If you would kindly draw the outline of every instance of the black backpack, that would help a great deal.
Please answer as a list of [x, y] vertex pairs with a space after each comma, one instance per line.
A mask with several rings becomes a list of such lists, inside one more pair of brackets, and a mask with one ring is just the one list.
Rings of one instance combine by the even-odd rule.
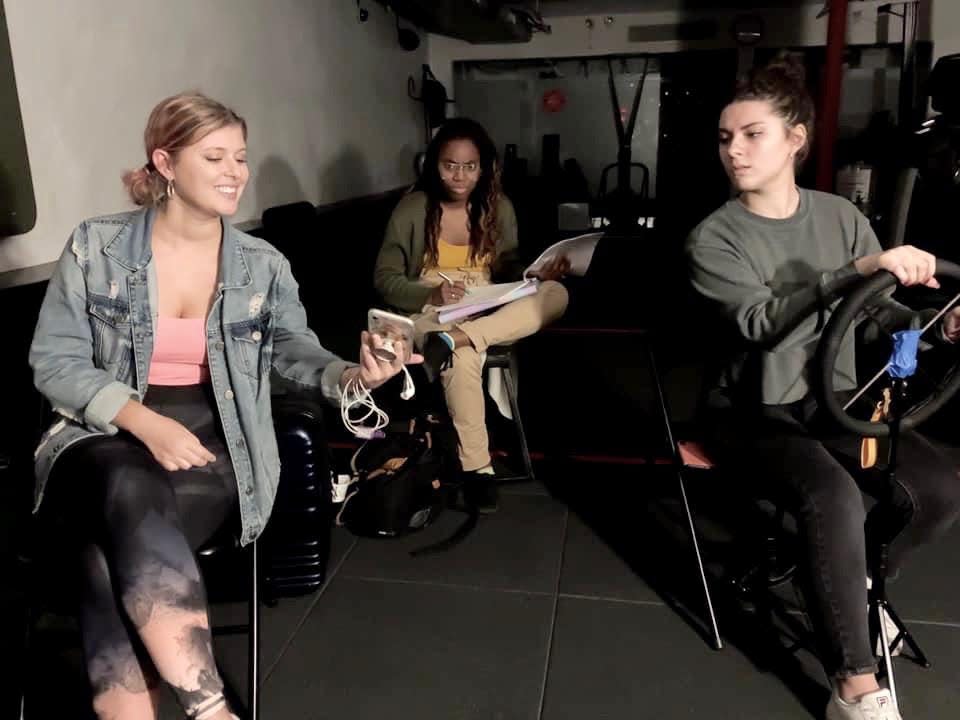
[[[351, 461], [352, 477], [336, 522], [357, 535], [368, 537], [400, 537], [423, 529], [433, 522], [446, 507], [453, 507], [459, 488], [457, 481], [459, 463], [456, 457], [456, 434], [450, 424], [430, 415], [392, 423], [385, 428], [385, 437], [368, 440], [357, 450]], [[466, 513], [467, 519], [450, 537], [432, 545], [412, 551], [412, 556], [447, 550], [463, 540], [477, 523], [476, 508], [456, 508]]]

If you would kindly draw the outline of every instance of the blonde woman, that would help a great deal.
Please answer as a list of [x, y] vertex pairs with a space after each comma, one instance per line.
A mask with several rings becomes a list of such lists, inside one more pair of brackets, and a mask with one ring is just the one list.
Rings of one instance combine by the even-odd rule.
[[155, 719], [158, 683], [169, 684], [188, 717], [209, 720], [231, 718], [213, 657], [205, 591], [194, 557], [194, 550], [228, 523], [247, 545], [261, 533], [270, 515], [279, 476], [279, 461], [270, 407], [270, 372], [305, 386], [318, 387], [335, 404], [348, 381], [357, 378], [371, 389], [400, 371], [404, 350], [393, 365], [375, 361], [371, 352], [380, 338], [362, 336], [359, 365], [348, 364], [323, 348], [309, 328], [287, 260], [271, 246], [231, 227], [224, 218], [235, 213], [249, 177], [245, 122], [235, 112], [200, 94], [183, 94], [163, 100], [151, 113], [145, 133], [147, 164], [125, 175], [125, 183], [139, 210], [85, 221], [74, 231], [49, 284], [29, 355], [37, 387], [60, 417], [47, 432], [37, 452], [37, 507], [45, 494], [68, 511], [81, 547], [83, 585], [80, 612], [84, 653], [98, 718]]

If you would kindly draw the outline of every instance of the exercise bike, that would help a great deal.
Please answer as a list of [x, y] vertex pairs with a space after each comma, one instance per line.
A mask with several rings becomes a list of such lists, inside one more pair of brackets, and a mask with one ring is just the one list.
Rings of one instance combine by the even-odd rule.
[[[889, 351], [886, 362], [880, 354], [882, 367], [862, 383], [851, 396], [837, 391], [835, 385], [837, 357], [841, 347], [855, 327], [866, 321], [879, 326], [870, 309], [879, 296], [888, 294], [898, 284], [893, 274], [883, 271], [859, 281], [836, 307], [827, 322], [819, 343], [815, 387], [821, 407], [845, 430], [865, 438], [885, 438], [889, 442], [885, 467], [885, 479], [892, 484], [896, 478], [899, 440], [902, 432], [914, 429], [939, 411], [960, 388], [960, 356], [953, 347], [937, 341], [935, 336], [945, 314], [958, 305], [960, 293], [941, 299], [940, 307], [928, 316], [921, 328], [891, 332], [879, 327]], [[887, 566], [887, 545], [868, 549], [872, 586], [869, 592], [869, 612], [872, 647], [881, 641], [884, 671], [894, 703], [899, 706], [890, 651], [902, 641], [910, 649], [914, 660], [923, 667], [930, 667], [930, 663], [904, 623], [891, 606], [886, 594]], [[960, 265], [938, 259], [936, 269], [937, 279], [960, 283]], [[883, 619], [884, 612], [892, 620], [898, 632], [891, 638]], [[869, 420], [862, 417], [862, 409], [872, 410], [882, 404], [884, 412], [871, 414]], [[921, 360], [937, 347], [941, 350], [938, 357]]]

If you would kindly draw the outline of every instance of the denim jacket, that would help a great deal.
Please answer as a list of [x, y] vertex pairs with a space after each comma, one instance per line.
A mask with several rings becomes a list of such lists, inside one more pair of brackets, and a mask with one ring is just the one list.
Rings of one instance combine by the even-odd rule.
[[[146, 392], [156, 326], [157, 284], [150, 240], [155, 210], [142, 210], [87, 220], [74, 231], [49, 282], [30, 352], [36, 388], [49, 400], [59, 419], [46, 431], [35, 453], [35, 510], [39, 508], [53, 464], [63, 451], [83, 438], [118, 433], [112, 421], [129, 398], [142, 399]], [[320, 388], [331, 403], [339, 403], [339, 378], [349, 364], [323, 348], [308, 324], [287, 259], [269, 244], [239, 231], [224, 221], [218, 287], [205, 325], [210, 378], [238, 486], [243, 545], [254, 540], [263, 529], [272, 510], [281, 465], [272, 421], [270, 371], [295, 384]]]

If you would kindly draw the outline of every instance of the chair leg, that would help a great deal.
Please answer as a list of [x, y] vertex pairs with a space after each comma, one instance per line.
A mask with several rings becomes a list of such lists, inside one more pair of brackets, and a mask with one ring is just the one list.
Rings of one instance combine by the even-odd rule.
[[23, 720], [27, 717], [29, 686], [35, 670], [40, 665], [34, 662], [35, 647], [35, 640], [39, 619], [37, 608], [36, 570], [33, 558], [28, 559], [21, 557], [17, 560], [20, 573], [21, 588], [24, 592], [22, 607], [17, 608], [19, 615], [23, 622], [22, 645], [22, 662], [18, 663], [15, 675], [19, 681], [19, 702], [18, 713], [19, 720]]
[[673, 462], [676, 469], [678, 482], [702, 586], [712, 632], [713, 645], [716, 650], [721, 650], [723, 646], [719, 631], [700, 549], [696, 527], [688, 499], [683, 474], [683, 462], [679, 453], [679, 448], [673, 435], [671, 422], [665, 396], [656, 363], [653, 349], [648, 340], [647, 345], [647, 352], [650, 371], [656, 390], [667, 441], [673, 456]]
[[886, 623], [883, 621], [882, 612], [885, 603], [882, 599], [874, 603], [872, 610], [878, 626], [879, 636], [882, 642], [882, 654], [887, 685], [892, 697], [894, 708], [899, 709], [899, 704], [895, 679], [893, 668], [890, 645], [891, 640], [888, 636], [886, 629]]
[[259, 682], [260, 678], [259, 665], [260, 615], [259, 580], [259, 541], [253, 541], [250, 548], [250, 564], [251, 568], [250, 587], [248, 638], [248, 683], [247, 708], [248, 720], [259, 720]]
[[718, 627], [698, 540], [697, 532], [691, 509], [688, 500], [682, 471], [678, 467], [677, 476], [679, 485], [697, 564], [711, 626], [714, 649], [719, 650], [723, 649], [723, 643], [719, 633]]
[[27, 707], [28, 683], [31, 676], [32, 662], [33, 658], [31, 645], [33, 637], [34, 627], [34, 619], [32, 609], [29, 606], [24, 614], [24, 624], [23, 645], [24, 653], [23, 657], [25, 662], [19, 665], [17, 671], [19, 674], [19, 689], [20, 695], [18, 713], [19, 720], [25, 720]]
[[504, 381], [506, 385], [511, 407], [511, 411], [514, 417], [514, 423], [517, 430], [520, 448], [525, 472], [527, 479], [531, 480], [535, 479], [532, 463], [519, 410], [516, 379], [514, 372], [515, 361], [511, 358], [511, 366], [508, 368], [504, 368]]
[[884, 606], [887, 613], [897, 628], [898, 632], [893, 638], [888, 638], [890, 647], [895, 647], [900, 641], [904, 642], [913, 654], [913, 660], [922, 667], [928, 669], [932, 666], [930, 662], [912, 634], [888, 601], [886, 601]]

